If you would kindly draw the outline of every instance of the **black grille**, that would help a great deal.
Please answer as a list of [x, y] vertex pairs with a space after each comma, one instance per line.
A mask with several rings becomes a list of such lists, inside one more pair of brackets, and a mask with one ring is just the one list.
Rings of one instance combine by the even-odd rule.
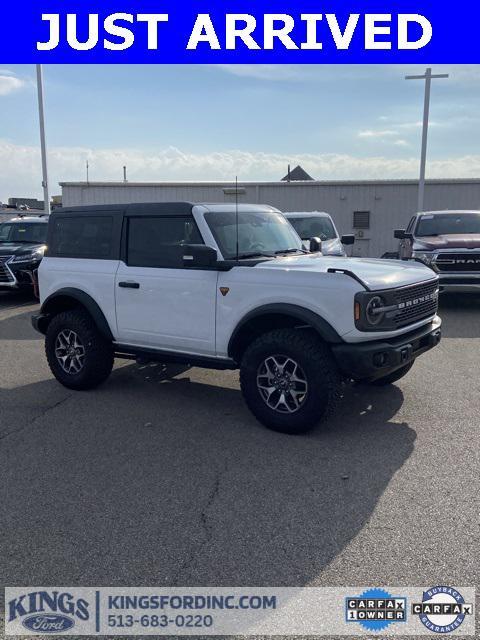
[[13, 256], [0, 256], [0, 283], [10, 283], [14, 281], [14, 279], [11, 273], [4, 263], [8, 260]]
[[399, 310], [395, 318], [395, 324], [399, 328], [416, 322], [436, 314], [438, 307], [438, 282], [434, 281], [406, 287], [398, 289], [395, 295]]
[[438, 255], [435, 261], [435, 265], [440, 272], [452, 272], [456, 273], [461, 272], [480, 272], [480, 252], [476, 253], [443, 253]]

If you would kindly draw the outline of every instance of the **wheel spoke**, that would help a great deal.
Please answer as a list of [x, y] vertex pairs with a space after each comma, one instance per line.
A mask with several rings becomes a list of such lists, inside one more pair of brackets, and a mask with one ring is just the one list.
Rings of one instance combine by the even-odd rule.
[[263, 362], [266, 372], [266, 373], [269, 379], [273, 379], [277, 370], [278, 366], [275, 360], [275, 358], [271, 357], [273, 358], [268, 358]]
[[269, 398], [276, 389], [274, 386], [265, 386], [258, 384], [258, 388], [267, 393], [267, 399]]

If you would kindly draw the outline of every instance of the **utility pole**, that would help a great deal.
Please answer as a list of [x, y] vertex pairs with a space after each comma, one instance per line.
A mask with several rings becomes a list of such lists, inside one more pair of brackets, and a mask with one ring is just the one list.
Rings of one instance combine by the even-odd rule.
[[50, 201], [48, 183], [48, 178], [47, 157], [45, 131], [44, 110], [43, 83], [43, 78], [42, 65], [37, 63], [36, 68], [39, 117], [41, 149], [42, 167], [42, 184], [44, 196], [44, 208], [45, 214], [50, 215]]
[[417, 211], [421, 213], [424, 209], [425, 176], [426, 166], [427, 142], [428, 134], [429, 114], [431, 87], [431, 79], [448, 78], [449, 74], [432, 74], [432, 68], [427, 68], [424, 75], [414, 75], [405, 77], [406, 80], [425, 80], [424, 112], [423, 115], [422, 141], [420, 167], [420, 173], [418, 193], [418, 202]]

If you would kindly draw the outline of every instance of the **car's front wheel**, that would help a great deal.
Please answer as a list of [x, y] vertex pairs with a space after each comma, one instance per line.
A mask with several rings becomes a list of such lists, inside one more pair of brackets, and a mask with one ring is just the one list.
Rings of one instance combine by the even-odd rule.
[[259, 336], [247, 349], [242, 360], [240, 374], [241, 389], [248, 406], [257, 419], [269, 428], [283, 433], [298, 434], [307, 432], [332, 411], [338, 401], [341, 380], [336, 365], [328, 348], [317, 336], [306, 331], [291, 329], [279, 329]]
[[114, 358], [112, 346], [100, 333], [89, 314], [82, 310], [75, 309], [63, 312], [55, 316], [49, 324], [46, 335], [45, 347], [47, 359], [51, 370], [58, 381], [66, 387], [77, 390], [84, 390], [96, 387], [107, 379], [113, 367]]

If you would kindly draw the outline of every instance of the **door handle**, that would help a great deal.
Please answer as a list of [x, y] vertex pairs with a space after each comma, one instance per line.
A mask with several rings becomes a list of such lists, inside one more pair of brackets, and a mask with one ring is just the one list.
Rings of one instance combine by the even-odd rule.
[[118, 285], [119, 287], [124, 288], [138, 289], [140, 288], [140, 284], [138, 282], [126, 281], [120, 281]]

